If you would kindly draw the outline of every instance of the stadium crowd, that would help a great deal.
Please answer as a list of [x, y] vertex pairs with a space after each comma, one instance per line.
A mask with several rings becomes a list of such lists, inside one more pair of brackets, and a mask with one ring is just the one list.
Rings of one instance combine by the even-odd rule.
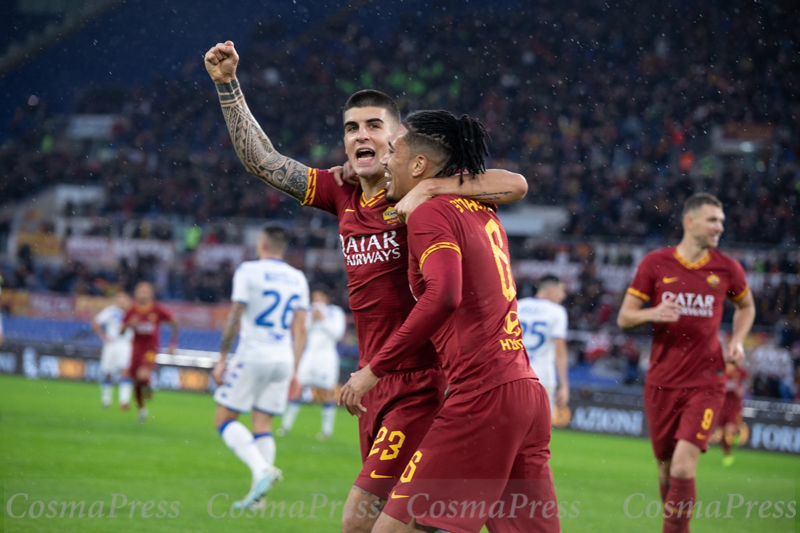
[[[726, 206], [726, 241], [789, 248], [800, 240], [800, 128], [795, 118], [800, 113], [798, 55], [800, 27], [782, 15], [780, 3], [725, 2], [637, 4], [635, 9], [612, 11], [604, 1], [540, 2], [522, 11], [445, 1], [423, 14], [412, 12], [399, 20], [394, 31], [378, 37], [356, 23], [334, 22], [315, 28], [314, 39], [299, 40], [274, 23], [254, 24], [238, 73], [250, 106], [279, 150], [322, 168], [343, 162], [339, 109], [351, 91], [375, 86], [397, 96], [401, 109], [444, 108], [480, 116], [493, 138], [491, 165], [522, 172], [529, 180], [528, 203], [565, 206], [571, 218], [563, 231], [565, 239], [621, 239], [652, 243], [676, 242], [680, 235], [679, 210], [685, 198], [700, 189], [717, 194]], [[242, 242], [242, 235], [220, 221], [231, 218], [292, 220], [297, 246], [338, 247], [330, 220], [247, 176], [233, 149], [213, 91], [200, 62], [193, 58], [174, 79], [155, 74], [149, 87], [87, 87], [75, 103], [75, 113], [123, 115], [110, 141], [77, 141], [67, 135], [68, 119], [48, 112], [47, 102], [32, 98], [13, 118], [10, 140], [0, 147], [0, 198], [9, 203], [59, 183], [103, 184], [109, 191], [104, 205], [67, 209], [63, 216], [89, 216], [98, 219], [89, 235], [185, 240], [168, 220], [175, 217], [204, 229], [196, 242]], [[60, 267], [36, 265], [25, 247], [3, 269], [4, 287], [102, 295], [115, 283], [128, 288], [137, 279], [157, 280], [168, 298], [220, 303], [229, 296], [232, 264], [213, 275], [192, 263], [190, 244], [175, 265], [164, 265], [147, 256], [107, 271], [72, 261]], [[578, 286], [566, 303], [573, 328], [587, 330], [610, 328], [621, 296], [605, 288], [595, 269], [604, 262], [575, 252], [569, 260], [583, 264]], [[795, 346], [794, 361], [800, 361], [800, 285], [786, 277], [757, 293], [758, 325], [778, 328], [783, 346]], [[737, 158], [711, 157], [711, 131], [727, 124], [770, 124], [770, 137], [765, 149]], [[776, 258], [748, 266], [748, 271], [800, 275], [796, 257], [784, 252]], [[550, 260], [548, 246], [520, 240], [513, 249], [516, 259]], [[9, 220], [0, 217], [0, 245], [10, 233]], [[342, 280], [327, 272], [318, 280], [334, 286]]]
[[[311, 42], [295, 43], [273, 24], [255, 25], [239, 74], [251, 107], [281, 150], [321, 167], [342, 163], [339, 109], [351, 90], [375, 86], [397, 95], [403, 110], [442, 107], [480, 116], [493, 136], [493, 164], [518, 170], [529, 178], [529, 202], [567, 206], [572, 217], [565, 231], [568, 235], [675, 239], [675, 210], [691, 192], [702, 189], [717, 194], [728, 207], [728, 240], [777, 244], [797, 242], [798, 218], [800, 130], [792, 117], [800, 113], [796, 95], [800, 74], [790, 66], [797, 54], [797, 31], [777, 6], [739, 2], [691, 4], [680, 7], [657, 3], [612, 13], [604, 2], [582, 2], [577, 17], [577, 2], [541, 3], [523, 12], [446, 2], [423, 23], [402, 19], [394, 32], [377, 39], [357, 24], [334, 23], [321, 26]], [[233, 151], [212, 90], [198, 61], [186, 62], [179, 78], [166, 79], [157, 74], [149, 87], [88, 87], [75, 104], [76, 113], [122, 113], [129, 121], [116, 129], [111, 144], [63, 142], [63, 122], [49, 116], [45, 102], [19, 109], [11, 127], [14, 138], [0, 150], [0, 194], [13, 200], [54, 182], [102, 183], [110, 189], [106, 212], [185, 214], [204, 220], [214, 217], [297, 217], [302, 212], [295, 202], [247, 178]], [[775, 127], [770, 146], [746, 164], [701, 159], [713, 127], [731, 123], [768, 123]], [[763, 41], [764, 30], [776, 37]]]

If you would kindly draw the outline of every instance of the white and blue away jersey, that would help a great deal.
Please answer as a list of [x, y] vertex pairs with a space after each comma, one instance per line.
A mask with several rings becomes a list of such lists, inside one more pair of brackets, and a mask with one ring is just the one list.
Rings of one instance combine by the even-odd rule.
[[287, 359], [293, 361], [291, 326], [296, 310], [307, 310], [309, 306], [309, 289], [307, 281], [303, 273], [280, 260], [265, 259], [242, 263], [235, 272], [233, 279], [232, 301], [246, 304], [246, 310], [241, 318], [239, 343], [236, 354], [239, 360], [268, 362]]
[[530, 297], [518, 300], [518, 317], [523, 333], [523, 342], [529, 357], [533, 369], [544, 386], [556, 384], [555, 351], [554, 339], [566, 339], [567, 333], [568, 319], [566, 309], [562, 306], [546, 299]]
[[[329, 355], [338, 356], [337, 344], [344, 336], [346, 329], [346, 321], [345, 314], [341, 307], [334, 305], [315, 304], [307, 316], [307, 330], [308, 334], [304, 357], [317, 354], [325, 356]], [[324, 320], [313, 321], [312, 313], [314, 308], [320, 309], [324, 316]]]
[[125, 311], [114, 304], [105, 308], [95, 316], [95, 320], [104, 330], [110, 344], [117, 343], [131, 343], [134, 333], [133, 329], [130, 329], [123, 334], [121, 332], [121, 327]]

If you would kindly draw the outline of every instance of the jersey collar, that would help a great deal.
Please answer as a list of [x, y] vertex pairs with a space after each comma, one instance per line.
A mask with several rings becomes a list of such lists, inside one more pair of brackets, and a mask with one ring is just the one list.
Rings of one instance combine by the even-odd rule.
[[370, 199], [367, 199], [362, 190], [362, 194], [360, 199], [360, 203], [361, 207], [371, 207], [373, 206], [384, 197], [386, 193], [386, 189], [383, 189]]
[[711, 252], [707, 251], [705, 256], [698, 260], [699, 261], [691, 262], [687, 261], [675, 248], [673, 255], [680, 264], [686, 268], [690, 270], [696, 270], [704, 266], [710, 261], [711, 257]]

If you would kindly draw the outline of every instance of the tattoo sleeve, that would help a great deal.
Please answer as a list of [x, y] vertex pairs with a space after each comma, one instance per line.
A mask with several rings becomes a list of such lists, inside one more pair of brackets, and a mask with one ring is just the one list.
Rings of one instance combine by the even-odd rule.
[[235, 150], [248, 172], [258, 177], [270, 185], [292, 196], [300, 201], [304, 200], [308, 186], [308, 167], [279, 153], [256, 121], [249, 109], [237, 80], [233, 80], [231, 83], [215, 84], [223, 113]]

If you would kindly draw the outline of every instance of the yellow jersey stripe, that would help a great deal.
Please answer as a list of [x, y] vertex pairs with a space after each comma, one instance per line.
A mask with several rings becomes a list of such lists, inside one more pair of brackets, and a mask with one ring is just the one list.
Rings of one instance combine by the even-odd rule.
[[749, 291], [749, 286], [746, 286], [745, 288], [740, 294], [733, 297], [730, 299], [734, 302], [738, 302], [742, 300], [748, 293]]
[[363, 192], [362, 191], [362, 196], [360, 200], [361, 207], [370, 207], [377, 203], [380, 199], [384, 197], [386, 190], [384, 189], [377, 194], [373, 197], [371, 199], [367, 200]]
[[650, 299], [651, 298], [649, 296], [631, 287], [630, 286], [627, 290], [627, 294], [628, 293], [643, 300], [647, 303]]
[[450, 249], [455, 251], [461, 256], [462, 256], [460, 248], [457, 244], [449, 242], [440, 242], [432, 245], [425, 250], [421, 256], [419, 262], [419, 268], [421, 273], [425, 261], [429, 255], [435, 251], [442, 249]]
[[301, 205], [306, 206], [313, 205], [314, 198], [316, 190], [317, 180], [317, 169], [309, 168], [308, 171], [308, 181], [307, 190], [304, 198]]
[[704, 257], [697, 261], [693, 263], [691, 263], [681, 256], [679, 252], [675, 249], [674, 256], [681, 264], [681, 265], [690, 270], [695, 270], [700, 268], [709, 262], [712, 256], [709, 251]]

